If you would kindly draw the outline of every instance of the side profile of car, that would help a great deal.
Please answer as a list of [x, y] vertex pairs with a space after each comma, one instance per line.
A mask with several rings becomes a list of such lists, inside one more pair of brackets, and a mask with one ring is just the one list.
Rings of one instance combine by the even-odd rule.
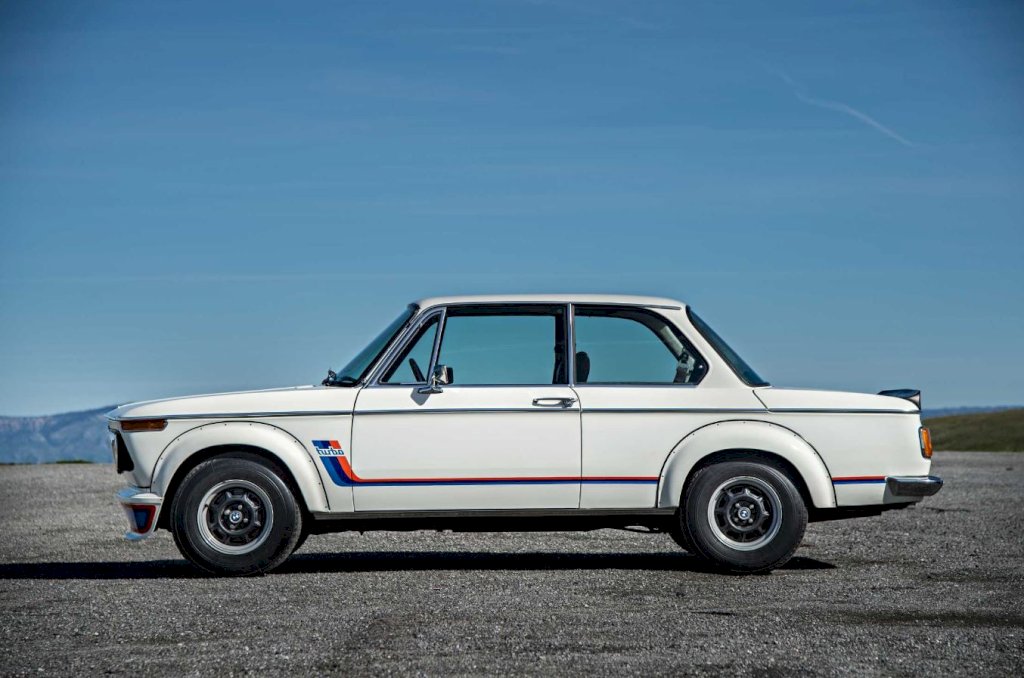
[[238, 575], [265, 572], [281, 564], [310, 534], [350, 530], [579, 530], [638, 527], [669, 534], [681, 547], [727, 571], [763, 572], [783, 565], [798, 548], [808, 521], [872, 515], [909, 505], [937, 492], [943, 481], [930, 475], [931, 441], [920, 420], [920, 393], [910, 390], [885, 391], [876, 395], [772, 388], [687, 305], [670, 299], [603, 295], [510, 295], [433, 298], [411, 304], [352, 360], [315, 386], [208, 395], [128, 404], [107, 414], [115, 466], [129, 484], [117, 496], [129, 519], [127, 538], [138, 541], [166, 528], [189, 561], [209, 572]]

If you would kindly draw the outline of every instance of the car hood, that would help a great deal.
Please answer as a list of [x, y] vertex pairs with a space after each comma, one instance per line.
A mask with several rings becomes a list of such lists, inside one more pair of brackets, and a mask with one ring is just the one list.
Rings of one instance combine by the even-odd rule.
[[913, 413], [920, 411], [912, 401], [890, 396], [848, 392], [767, 387], [755, 388], [754, 393], [769, 410], [776, 411], [798, 410], [805, 411], [904, 412]]
[[306, 386], [200, 395], [138, 402], [123, 405], [108, 413], [108, 418], [115, 419], [146, 417], [191, 417], [202, 418], [208, 416], [219, 418], [235, 415], [274, 414], [297, 414], [301, 413], [351, 411], [358, 389], [343, 387]]

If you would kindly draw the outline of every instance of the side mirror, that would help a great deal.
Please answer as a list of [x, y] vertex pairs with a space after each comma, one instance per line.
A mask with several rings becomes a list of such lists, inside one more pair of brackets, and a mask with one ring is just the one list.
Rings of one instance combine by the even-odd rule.
[[448, 385], [453, 382], [453, 371], [451, 367], [439, 364], [435, 366], [430, 376], [428, 385], [418, 388], [417, 392], [421, 394], [434, 394], [443, 392], [443, 386]]

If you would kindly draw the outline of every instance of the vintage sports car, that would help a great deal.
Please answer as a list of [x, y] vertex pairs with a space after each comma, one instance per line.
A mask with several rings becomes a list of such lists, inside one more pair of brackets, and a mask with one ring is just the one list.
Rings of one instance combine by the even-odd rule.
[[352, 530], [578, 530], [638, 527], [669, 534], [681, 547], [723, 569], [738, 572], [768, 571], [785, 563], [798, 548], [808, 521], [872, 515], [909, 505], [937, 492], [943, 481], [929, 474], [932, 451], [929, 434], [920, 421], [920, 392], [910, 390], [884, 391], [878, 395], [772, 388], [689, 307], [672, 299], [600, 295], [512, 295], [432, 298], [411, 304], [352, 360], [317, 385], [125, 404], [108, 414], [111, 445], [117, 470], [130, 485], [117, 495], [131, 523], [128, 539], [143, 539], [159, 529], [170, 530], [181, 552], [200, 569], [223, 574], [259, 574], [279, 565], [312, 533]]

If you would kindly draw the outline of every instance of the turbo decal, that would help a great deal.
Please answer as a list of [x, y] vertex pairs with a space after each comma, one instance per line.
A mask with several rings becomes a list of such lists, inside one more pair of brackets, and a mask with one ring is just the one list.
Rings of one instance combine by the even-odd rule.
[[313, 440], [312, 442], [317, 451], [321, 456], [338, 455], [344, 455], [344, 452], [338, 440]]

